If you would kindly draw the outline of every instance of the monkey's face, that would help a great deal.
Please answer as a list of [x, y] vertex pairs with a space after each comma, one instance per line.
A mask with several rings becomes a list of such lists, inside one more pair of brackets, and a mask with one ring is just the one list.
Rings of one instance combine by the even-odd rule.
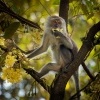
[[61, 28], [62, 23], [61, 20], [56, 18], [57, 19], [52, 18], [54, 19], [51, 19], [50, 24], [51, 27], [55, 29], [60, 28]]
[[52, 16], [50, 17], [49, 18], [49, 22], [48, 23], [50, 27], [55, 29], [59, 28], [63, 28], [61, 27], [62, 25], [62, 21], [60, 17], [56, 16]]
[[51, 16], [49, 17], [48, 17], [45, 24], [45, 28], [47, 31], [51, 31], [52, 29], [52, 31], [56, 30], [62, 33], [66, 33], [66, 24], [64, 19], [60, 17], [56, 16]]

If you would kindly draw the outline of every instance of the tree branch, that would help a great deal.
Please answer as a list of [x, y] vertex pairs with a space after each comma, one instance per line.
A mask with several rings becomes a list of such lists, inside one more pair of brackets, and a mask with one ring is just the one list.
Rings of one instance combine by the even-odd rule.
[[[90, 84], [95, 80], [91, 80], [88, 84], [79, 91], [80, 92], [84, 90], [89, 86], [90, 86]], [[74, 96], [78, 96], [76, 95], [80, 93], [76, 93], [72, 96], [71, 97], [69, 100], [72, 100], [76, 97]], [[95, 78], [97, 77], [96, 75]]]
[[24, 68], [24, 70], [34, 78], [46, 91], [48, 91], [49, 94], [50, 92], [50, 88], [43, 80], [38, 77], [40, 76], [38, 76], [36, 71], [30, 68], [26, 69], [28, 68]]
[[[86, 37], [85, 41], [83, 41], [83, 44], [77, 55], [74, 60], [70, 65], [68, 68], [66, 73], [60, 73], [55, 80], [50, 90], [49, 86], [46, 85], [44, 81], [39, 78], [36, 73], [37, 72], [32, 69], [25, 69], [25, 68], [23, 69], [27, 71], [26, 72], [32, 76], [41, 86], [51, 94], [50, 100], [62, 100], [63, 96], [64, 96], [65, 88], [66, 84], [75, 71], [77, 70], [79, 65], [84, 61], [84, 59], [88, 53], [92, 50], [95, 45], [95, 43], [93, 41], [95, 40], [94, 37], [97, 32], [100, 31], [100, 22], [99, 22], [96, 24], [92, 26], [87, 35], [87, 39]], [[16, 19], [18, 19], [21, 23], [26, 24], [27, 24], [32, 27], [39, 29], [41, 29], [39, 25], [38, 24], [28, 20], [22, 17], [15, 13], [1, 0], [0, 1], [0, 12], [2, 12], [6, 13], [11, 16], [15, 18]], [[67, 24], [68, 22], [68, 14], [69, 4], [69, 0], [61, 0], [60, 3], [59, 16], [63, 17], [65, 20]], [[6, 51], [5, 48], [1, 48], [5, 50], [3, 51]]]
[[[99, 76], [100, 76], [100, 73], [98, 73], [95, 77], [94, 80], [90, 80], [89, 83], [84, 87], [79, 92], [83, 91], [84, 90], [85, 92], [89, 90], [89, 92], [91, 92], [94, 91], [93, 88], [90, 88], [93, 87], [97, 83], [99, 84], [100, 78]], [[73, 96], [71, 96], [70, 100], [74, 100], [74, 98], [77, 96], [78, 93], [75, 93]], [[95, 80], [95, 81], [94, 81]], [[96, 92], [96, 91], [95, 91]]]
[[0, 49], [6, 52], [8, 52], [8, 49], [0, 45]]
[[68, 16], [69, 4], [69, 0], [60, 0], [59, 15], [60, 16], [64, 19], [65, 19], [66, 23], [68, 23]]
[[3, 12], [9, 15], [18, 20], [23, 24], [26, 24], [32, 27], [42, 30], [40, 26], [38, 24], [24, 18], [12, 11], [6, 4], [6, 3], [1, 0], [0, 1], [0, 12]]
[[[64, 95], [65, 87], [68, 81], [73, 74], [77, 70], [79, 65], [84, 61], [84, 59], [88, 53], [88, 52], [92, 50], [95, 45], [94, 44], [94, 37], [97, 32], [100, 31], [100, 22], [96, 23], [98, 24], [93, 25], [90, 29], [84, 42], [83, 43], [83, 44], [74, 60], [73, 61], [67, 69], [66, 73], [60, 73], [55, 80], [53, 84], [53, 87], [51, 89], [51, 95], [50, 100], [62, 100], [60, 99], [64, 97]], [[55, 98], [54, 96], [55, 94]]]
[[[28, 68], [22, 68], [35, 79], [46, 91], [48, 91], [49, 94], [50, 92], [50, 88], [45, 82], [44, 80], [43, 82], [43, 80], [38, 77], [40, 76], [38, 76], [36, 71], [30, 68], [26, 69]], [[4, 51], [5, 52], [11, 51], [11, 49], [4, 47], [0, 45], [0, 49]], [[20, 48], [16, 46], [14, 42], [11, 42], [15, 45], [12, 45], [16, 47], [14, 48], [21, 50], [19, 51], [23, 52]], [[17, 60], [18, 62], [18, 59]]]

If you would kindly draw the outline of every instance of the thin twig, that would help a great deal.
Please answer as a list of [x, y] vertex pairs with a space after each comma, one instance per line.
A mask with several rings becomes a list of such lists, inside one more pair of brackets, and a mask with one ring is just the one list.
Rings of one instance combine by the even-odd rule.
[[23, 24], [26, 24], [32, 27], [42, 30], [40, 26], [38, 24], [24, 18], [12, 11], [6, 4], [6, 3], [1, 0], [0, 1], [0, 12], [2, 12], [6, 13], [14, 18], [18, 20]]
[[50, 88], [42, 79], [41, 80], [37, 74], [37, 72], [31, 68], [26, 69], [25, 67], [24, 70], [34, 78], [46, 91], [48, 91], [49, 94], [50, 92]]

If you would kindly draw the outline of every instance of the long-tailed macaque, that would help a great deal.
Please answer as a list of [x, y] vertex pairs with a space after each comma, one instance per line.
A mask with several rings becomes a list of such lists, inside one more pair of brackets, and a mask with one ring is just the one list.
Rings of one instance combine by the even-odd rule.
[[26, 57], [31, 58], [32, 58], [46, 51], [48, 48], [50, 46], [53, 53], [53, 55], [52, 55], [55, 61], [54, 63], [49, 63], [42, 68], [38, 75], [40, 77], [44, 76], [46, 74], [50, 71], [56, 71], [58, 72], [61, 68], [66, 66], [70, 64], [72, 61], [74, 57], [77, 53], [77, 47], [74, 42], [73, 42], [69, 36], [66, 31], [66, 24], [63, 18], [56, 16], [51, 16], [49, 17], [48, 18], [46, 24], [45, 24], [43, 40], [41, 46], [35, 50]]
[[[26, 57], [31, 58], [32, 58], [46, 51], [50, 45], [53, 55], [52, 55], [54, 58], [55, 62], [48, 63], [48, 64], [43, 67], [38, 74], [39, 77], [41, 77], [45, 75], [50, 71], [54, 71], [58, 72], [64, 67], [68, 67], [71, 62], [72, 62], [74, 58], [77, 53], [77, 47], [73, 41], [69, 36], [66, 30], [66, 24], [63, 18], [56, 16], [49, 16], [45, 24], [44, 33], [43, 40], [41, 46], [35, 50]], [[76, 87], [77, 93], [79, 90], [79, 86], [78, 71], [76, 71], [73, 76], [74, 76]], [[80, 100], [80, 97], [78, 97], [78, 100]]]
[[[48, 48], [50, 46], [53, 53], [53, 55], [52, 55], [55, 61], [55, 62], [48, 63], [48, 64], [43, 67], [40, 71], [41, 72], [37, 72], [37, 74], [40, 78], [45, 75], [50, 71], [55, 71], [57, 72], [62, 71], [66, 71], [67, 67], [68, 67], [75, 57], [78, 51], [76, 44], [74, 42], [69, 36], [66, 30], [66, 24], [63, 18], [56, 16], [52, 16], [48, 17], [45, 24], [43, 40], [41, 46], [36, 49], [26, 52], [22, 50], [17, 46], [15, 42], [14, 43], [16, 47], [17, 48], [23, 52], [24, 53], [28, 55], [27, 57], [30, 58], [32, 58], [46, 51]], [[78, 92], [79, 90], [79, 86], [78, 71], [76, 71], [73, 76], [74, 76], [76, 87], [76, 91]], [[87, 73], [89, 77], [93, 80], [94, 80], [94, 77], [88, 69], [84, 62], [82, 62], [82, 65], [84, 69]], [[78, 96], [77, 100], [80, 100], [80, 97], [78, 93]]]

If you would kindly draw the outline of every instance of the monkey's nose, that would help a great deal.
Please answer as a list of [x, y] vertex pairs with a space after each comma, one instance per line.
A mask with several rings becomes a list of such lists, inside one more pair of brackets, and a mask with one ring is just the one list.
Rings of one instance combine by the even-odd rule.
[[54, 27], [57, 28], [60, 26], [57, 24], [55, 24]]

